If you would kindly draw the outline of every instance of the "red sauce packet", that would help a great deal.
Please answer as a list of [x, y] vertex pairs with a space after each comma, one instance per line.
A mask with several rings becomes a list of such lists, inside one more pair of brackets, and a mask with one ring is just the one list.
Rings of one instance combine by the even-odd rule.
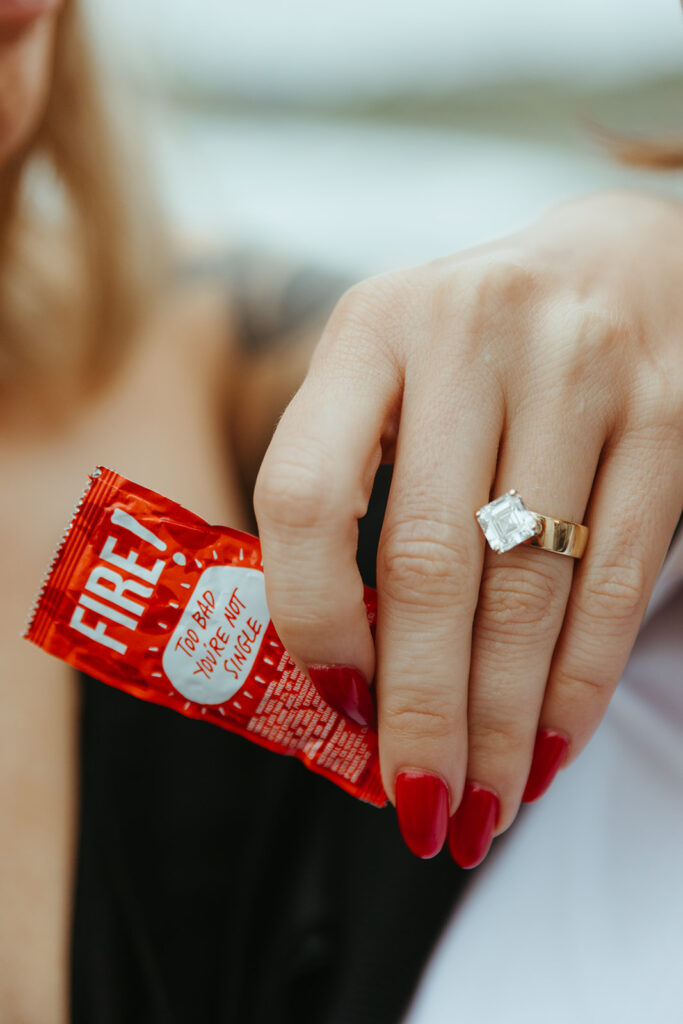
[[[279, 753], [294, 756], [353, 795], [380, 807], [387, 802], [380, 776], [376, 732], [346, 719], [328, 706], [308, 678], [295, 667], [274, 630], [267, 607], [259, 541], [246, 533], [212, 525], [172, 501], [103, 467], [95, 470], [51, 565], [24, 637], [85, 673], [143, 699], [170, 707], [190, 717], [202, 718]], [[376, 593], [366, 587], [365, 602], [370, 623], [376, 620]]]

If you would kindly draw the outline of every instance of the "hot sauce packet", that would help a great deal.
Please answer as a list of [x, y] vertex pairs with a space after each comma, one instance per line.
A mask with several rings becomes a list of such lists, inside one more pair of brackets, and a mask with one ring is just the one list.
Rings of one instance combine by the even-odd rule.
[[[243, 532], [212, 525], [172, 501], [101, 466], [94, 471], [48, 571], [23, 636], [83, 672], [142, 699], [169, 707], [187, 716], [204, 719], [281, 754], [291, 754], [353, 795], [380, 807], [387, 802], [379, 771], [376, 731], [353, 723], [329, 707], [307, 677], [293, 664], [276, 633], [268, 612], [259, 540]], [[367, 587], [364, 596], [369, 622], [376, 621], [376, 593]]]

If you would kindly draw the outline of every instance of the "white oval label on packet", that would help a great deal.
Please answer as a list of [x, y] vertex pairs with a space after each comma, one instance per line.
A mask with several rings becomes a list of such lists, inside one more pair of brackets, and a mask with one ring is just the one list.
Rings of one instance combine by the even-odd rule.
[[184, 697], [199, 704], [214, 705], [228, 701], [244, 684], [253, 666], [270, 620], [265, 594], [265, 581], [262, 571], [234, 566], [213, 566], [202, 573], [163, 654], [163, 668], [174, 688]]

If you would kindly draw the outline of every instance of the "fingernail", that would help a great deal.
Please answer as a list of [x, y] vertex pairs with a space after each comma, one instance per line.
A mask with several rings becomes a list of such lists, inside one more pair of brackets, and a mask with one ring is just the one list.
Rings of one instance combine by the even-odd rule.
[[467, 781], [461, 802], [450, 823], [449, 834], [449, 846], [452, 857], [462, 868], [472, 868], [478, 865], [485, 857], [490, 847], [500, 811], [500, 801], [492, 791], [482, 786]]
[[530, 770], [522, 800], [527, 803], [533, 802], [546, 792], [563, 762], [568, 748], [568, 740], [559, 733], [546, 729], [538, 731]]
[[376, 712], [368, 685], [362, 673], [354, 667], [345, 665], [316, 665], [308, 668], [308, 674], [321, 695], [327, 704], [359, 725], [376, 728]]
[[421, 858], [426, 859], [433, 857], [439, 853], [446, 839], [448, 828], [449, 794], [445, 782], [437, 776], [418, 771], [407, 770], [399, 773], [396, 778], [396, 808], [399, 827], [404, 840], [412, 853]]

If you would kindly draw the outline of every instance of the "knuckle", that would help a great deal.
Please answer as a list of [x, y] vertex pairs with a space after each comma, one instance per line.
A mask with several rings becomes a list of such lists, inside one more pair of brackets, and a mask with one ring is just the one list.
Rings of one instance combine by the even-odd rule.
[[[543, 345], [543, 357], [546, 363], [552, 363], [553, 374], [560, 399], [570, 402], [580, 394], [585, 398], [587, 390], [590, 398], [598, 385], [603, 405], [608, 398], [609, 413], [613, 413], [613, 387], [603, 388], [607, 372], [611, 375], [609, 383], [613, 385], [615, 366], [615, 353], [622, 351], [625, 328], [618, 317], [611, 310], [561, 290], [557, 295], [543, 319], [542, 330], [538, 332], [536, 345]], [[549, 337], [556, 340], [549, 347], [545, 340]]]
[[476, 625], [477, 639], [484, 641], [526, 642], [531, 637], [545, 639], [546, 631], [556, 623], [564, 593], [553, 573], [530, 565], [522, 567], [498, 566], [489, 564], [485, 570], [480, 594]]
[[308, 665], [328, 662], [332, 651], [338, 651], [340, 638], [362, 640], [364, 628], [369, 643], [369, 630], [365, 614], [357, 609], [362, 609], [363, 585], [359, 576], [356, 584], [346, 586], [343, 601], [335, 590], [330, 590], [328, 577], [314, 576], [311, 584], [302, 588], [299, 573], [276, 572], [269, 573], [266, 590], [268, 606], [274, 626], [289, 655], [293, 655]]
[[396, 307], [400, 298], [400, 292], [390, 275], [382, 275], [358, 283], [351, 287], [340, 297], [330, 317], [329, 328], [334, 332], [348, 331], [349, 328], [365, 330], [384, 322]]
[[624, 327], [617, 316], [611, 312], [609, 308], [591, 304], [579, 298], [570, 295], [565, 297], [559, 312], [562, 322], [562, 332], [566, 339], [570, 339], [573, 344], [573, 351], [577, 354], [586, 353], [588, 358], [597, 351], [612, 347], [617, 337], [622, 334]]
[[488, 716], [470, 724], [469, 734], [470, 758], [490, 762], [492, 754], [497, 762], [503, 761], [511, 765], [522, 762], [526, 758], [532, 740], [527, 729], [513, 717]]
[[343, 372], [348, 367], [354, 370], [354, 380], [360, 367], [375, 375], [380, 367], [399, 381], [403, 378], [401, 367], [405, 322], [406, 294], [391, 274], [358, 283], [341, 296], [329, 318], [325, 330], [312, 359], [311, 370], [315, 370], [320, 360], [334, 351], [338, 369]]
[[318, 634], [334, 635], [335, 627], [338, 623], [338, 617], [333, 609], [326, 607], [320, 603], [312, 603], [306, 604], [298, 600], [296, 604], [283, 595], [278, 605], [277, 615], [279, 632], [286, 633], [289, 644], [297, 649], [308, 640]]
[[479, 302], [483, 307], [494, 310], [510, 304], [519, 305], [527, 300], [535, 287], [537, 276], [534, 270], [518, 254], [500, 253], [494, 257], [486, 256], [483, 262], [473, 260], [468, 269], [476, 275], [473, 284], [475, 293]]
[[[539, 325], [540, 329], [538, 343], [552, 357], [553, 353], [571, 366], [571, 356], [588, 362], [591, 354], [604, 349], [613, 349], [616, 339], [625, 341], [632, 325], [612, 302], [610, 296], [593, 289], [584, 287], [583, 283], [564, 277], [556, 268], [544, 278], [543, 296], [544, 301], [538, 309]], [[547, 339], [555, 339], [555, 343], [549, 344]]]
[[385, 734], [389, 733], [396, 742], [409, 742], [431, 740], [441, 741], [449, 739], [455, 734], [455, 719], [443, 700], [418, 692], [392, 696], [392, 700], [384, 702], [381, 706], [382, 727]]
[[435, 517], [425, 516], [404, 519], [391, 525], [383, 535], [378, 556], [378, 572], [383, 592], [389, 600], [399, 603], [422, 603], [441, 598], [456, 599], [463, 591], [462, 581], [474, 568], [473, 547], [465, 544], [457, 530], [449, 523]]
[[591, 676], [589, 672], [563, 667], [554, 671], [552, 679], [552, 686], [557, 696], [562, 695], [562, 701], [583, 706], [587, 703], [602, 705], [608, 700], [613, 688], [610, 682], [605, 677], [600, 678], [598, 674]]
[[650, 405], [652, 416], [657, 429], [657, 440], [660, 446], [664, 448], [668, 445], [674, 453], [680, 453], [683, 442], [683, 364], [677, 373], [669, 374], [661, 372], [656, 375], [652, 375], [654, 379], [652, 399]]
[[254, 508], [259, 522], [288, 528], [315, 529], [330, 522], [340, 502], [334, 476], [324, 470], [325, 460], [318, 457], [317, 451], [299, 448], [288, 450], [266, 460], [263, 464], [256, 483], [254, 494]]
[[681, 384], [683, 377], [680, 373], [666, 373], [663, 368], [653, 369], [646, 365], [634, 381], [632, 390], [631, 417], [628, 434], [629, 441], [645, 452], [662, 455], [668, 451], [675, 453], [680, 452], [683, 439], [683, 388]]
[[539, 293], [538, 273], [516, 253], [500, 253], [493, 257], [489, 255], [472, 259], [456, 268], [451, 286], [449, 305], [452, 314], [462, 326], [464, 316], [467, 327], [466, 335], [471, 339], [471, 345], [478, 351], [487, 344], [487, 336], [493, 344], [496, 337], [495, 329], [499, 321], [510, 316], [510, 310], [520, 311]]
[[617, 633], [629, 632], [637, 625], [644, 611], [648, 588], [648, 575], [643, 561], [635, 556], [628, 560], [606, 560], [592, 567], [583, 583], [581, 604], [583, 612], [588, 619], [599, 623], [601, 629], [605, 629]]

